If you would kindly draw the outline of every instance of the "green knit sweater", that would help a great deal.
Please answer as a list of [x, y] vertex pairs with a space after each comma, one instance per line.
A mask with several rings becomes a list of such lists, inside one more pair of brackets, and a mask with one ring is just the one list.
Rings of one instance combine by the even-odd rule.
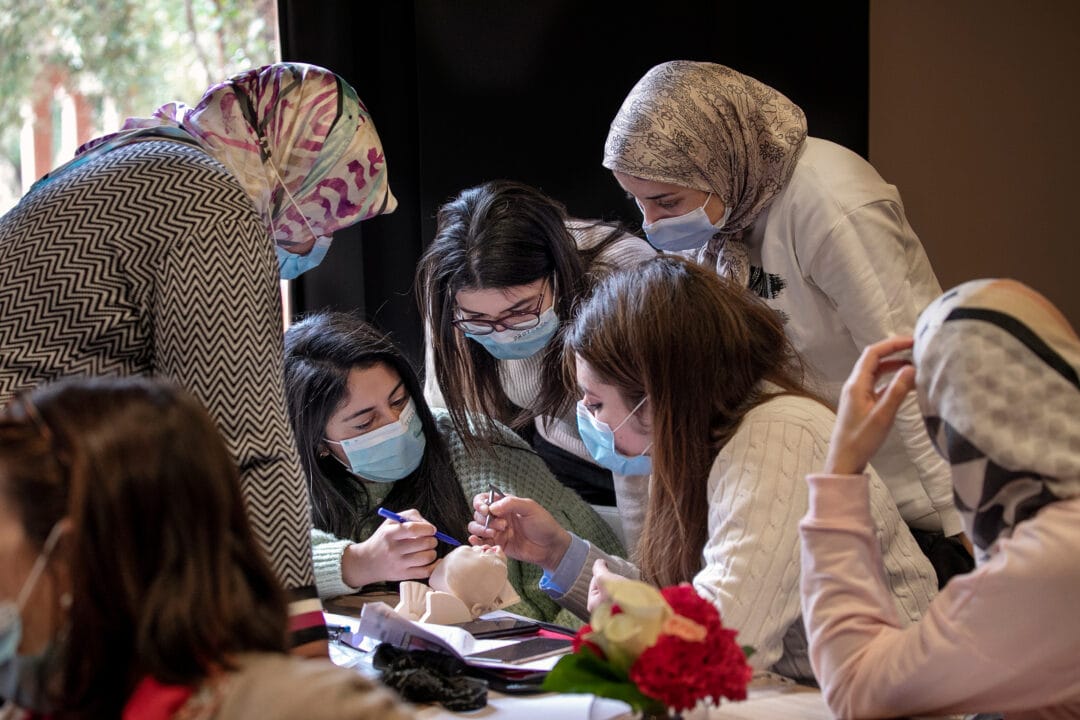
[[[533, 499], [550, 512], [563, 527], [610, 554], [624, 557], [625, 551], [609, 525], [577, 494], [560, 483], [526, 442], [507, 428], [500, 426], [501, 437], [492, 454], [480, 452], [475, 455], [468, 454], [460, 437], [454, 429], [449, 415], [444, 409], [432, 408], [436, 423], [450, 450], [452, 464], [460, 481], [464, 497], [469, 504], [475, 495], [488, 491], [490, 483], [508, 494]], [[538, 566], [511, 560], [508, 565], [509, 579], [522, 601], [506, 610], [537, 619], [577, 627], [581, 621], [558, 605], [537, 586], [543, 571]], [[346, 548], [358, 540], [341, 539], [320, 530], [312, 530], [312, 537], [316, 582], [320, 597], [329, 597], [353, 593], [359, 590], [345, 584], [342, 578], [341, 559]]]

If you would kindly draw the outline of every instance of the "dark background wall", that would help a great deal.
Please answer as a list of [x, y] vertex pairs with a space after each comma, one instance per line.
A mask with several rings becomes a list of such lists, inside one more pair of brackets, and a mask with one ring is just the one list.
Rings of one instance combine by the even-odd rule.
[[567, 205], [571, 215], [622, 220], [637, 228], [641, 218], [600, 162], [608, 125], [630, 88], [653, 64], [672, 59], [706, 60], [726, 64], [777, 88], [805, 109], [813, 135], [834, 140], [866, 156], [868, 113], [868, 2], [802, 3], [666, 2], [632, 14], [624, 2], [573, 0], [423, 0], [362, 3], [351, 0], [278, 0], [284, 59], [318, 63], [350, 80], [372, 114], [384, 144], [397, 211], [338, 234], [324, 265], [294, 282], [294, 305], [298, 313], [327, 307], [362, 310], [418, 360], [421, 333], [412, 290], [415, 262], [434, 233], [437, 206], [463, 188], [501, 176], [534, 184]]

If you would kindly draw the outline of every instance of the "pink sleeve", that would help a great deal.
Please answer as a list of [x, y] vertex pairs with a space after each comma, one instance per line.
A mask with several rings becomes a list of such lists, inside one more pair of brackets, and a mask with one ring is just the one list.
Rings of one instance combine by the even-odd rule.
[[1076, 662], [1080, 633], [1074, 610], [1080, 591], [1080, 575], [1069, 548], [1076, 548], [1080, 501], [1054, 503], [1032, 520], [1020, 525], [1012, 538], [1001, 543], [992, 560], [968, 575], [955, 577], [934, 600], [921, 622], [903, 628], [882, 576], [880, 555], [869, 512], [866, 477], [811, 475], [809, 511], [799, 526], [802, 537], [802, 602], [814, 671], [831, 710], [842, 718], [1028, 709], [1080, 702], [1080, 671]]

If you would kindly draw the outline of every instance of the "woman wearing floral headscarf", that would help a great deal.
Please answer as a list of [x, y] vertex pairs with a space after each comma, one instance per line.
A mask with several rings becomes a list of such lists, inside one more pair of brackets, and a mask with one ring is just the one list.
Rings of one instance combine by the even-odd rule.
[[[754, 291], [785, 318], [786, 333], [805, 362], [815, 389], [835, 404], [843, 382], [863, 347], [894, 334], [910, 333], [918, 314], [941, 290], [917, 237], [906, 221], [899, 194], [861, 157], [829, 141], [808, 137], [804, 112], [776, 90], [726, 67], [709, 63], [674, 61], [653, 67], [630, 92], [612, 123], [606, 143], [603, 163], [640, 206], [648, 239], [662, 251], [683, 252]], [[952, 536], [960, 533], [961, 523], [952, 502], [947, 469], [933, 453], [912, 402], [902, 409], [895, 431], [872, 464], [889, 487], [903, 518], [913, 529]]]
[[[914, 368], [890, 355], [913, 346], [910, 338], [893, 338], [868, 347], [846, 383], [824, 473], [810, 476], [810, 508], [800, 527], [803, 540], [802, 601], [814, 669], [832, 711], [842, 717], [887, 717], [1002, 710], [1007, 717], [1080, 718], [1080, 624], [1075, 619], [1080, 590], [1080, 442], [1080, 341], [1061, 313], [1042, 296], [1012, 280], [980, 280], [966, 283], [940, 297], [920, 316], [914, 339]], [[881, 563], [867, 508], [866, 464], [886, 432], [901, 401], [913, 386], [933, 445], [951, 467], [952, 484], [965, 529], [975, 546], [978, 569], [953, 579], [933, 601], [920, 622], [904, 627], [880, 578]], [[890, 372], [896, 373], [883, 390], [878, 383]]]
[[280, 63], [242, 73], [210, 89], [197, 106], [165, 105], [150, 118], [128, 120], [121, 132], [88, 143], [72, 161], [42, 178], [0, 222], [0, 400], [64, 375], [152, 375], [169, 377], [195, 395], [211, 412], [241, 468], [242, 486], [256, 535], [283, 585], [293, 592], [292, 625], [296, 645], [326, 637], [312, 575], [309, 508], [303, 475], [285, 411], [279, 282], [319, 263], [334, 231], [394, 208], [381, 145], [370, 116], [351, 87], [335, 74], [316, 66]]

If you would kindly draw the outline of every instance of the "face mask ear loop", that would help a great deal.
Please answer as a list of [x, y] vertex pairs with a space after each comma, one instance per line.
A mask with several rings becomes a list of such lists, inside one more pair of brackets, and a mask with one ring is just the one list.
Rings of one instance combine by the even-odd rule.
[[58, 521], [52, 529], [44, 544], [41, 552], [35, 562], [17, 598], [17, 608], [21, 612], [40, 576], [46, 567], [49, 557], [59, 540], [65, 528], [62, 520]]
[[[267, 163], [281, 184], [281, 186], [290, 202], [297, 211], [305, 225], [311, 234], [315, 242], [318, 242], [319, 237], [314, 231], [305, 215], [296, 201], [276, 167], [273, 161], [273, 158], [268, 156]], [[273, 229], [273, 216], [270, 217], [272, 227]]]
[[[644, 404], [647, 400], [649, 396], [645, 395], [639, 402], [616, 428], [611, 431], [613, 433], [620, 429]], [[636, 457], [644, 456], [652, 446], [652, 441], [650, 440], [649, 444]]]
[[647, 400], [649, 396], [644, 396], [639, 402], [630, 412], [619, 425], [612, 429], [613, 433], [619, 430], [622, 426], [626, 424], [630, 418], [634, 416], [638, 410], [642, 407]]

